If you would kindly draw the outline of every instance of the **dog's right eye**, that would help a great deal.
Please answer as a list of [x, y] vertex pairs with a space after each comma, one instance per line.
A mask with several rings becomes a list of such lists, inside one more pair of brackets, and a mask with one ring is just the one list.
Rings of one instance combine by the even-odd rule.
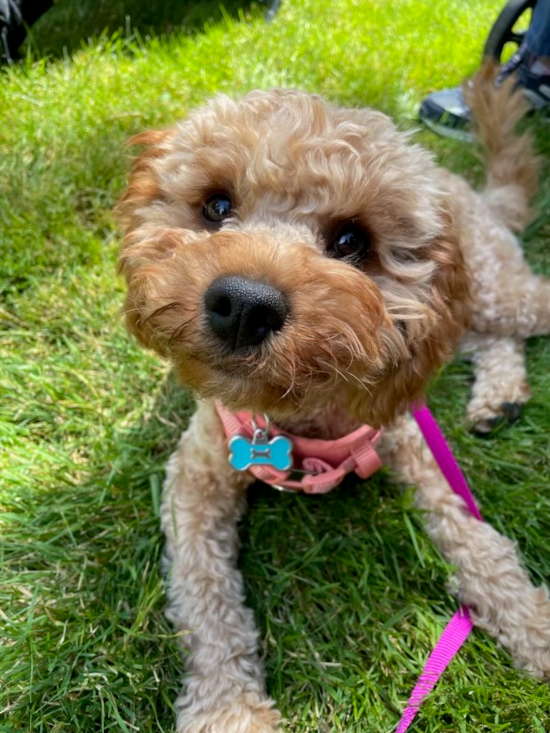
[[232, 210], [232, 206], [230, 198], [225, 194], [214, 194], [208, 198], [203, 208], [203, 214], [206, 220], [215, 223], [220, 223], [230, 215]]
[[360, 262], [366, 258], [370, 251], [370, 237], [365, 231], [352, 220], [342, 227], [331, 243], [327, 251], [330, 256], [340, 259], [346, 259], [352, 262]]

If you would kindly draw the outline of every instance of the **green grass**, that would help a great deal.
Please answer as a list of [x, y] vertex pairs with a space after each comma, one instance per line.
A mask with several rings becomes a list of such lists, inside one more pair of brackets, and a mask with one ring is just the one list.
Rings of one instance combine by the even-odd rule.
[[[172, 702], [180, 685], [182, 666], [175, 635], [163, 616], [164, 593], [158, 565], [162, 544], [157, 515], [164, 464], [192, 410], [191, 398], [167, 377], [168, 368], [127, 337], [117, 314], [124, 291], [115, 274], [117, 239], [111, 209], [122, 190], [128, 162], [122, 148], [126, 137], [145, 127], [166, 125], [218, 90], [237, 95], [255, 87], [295, 86], [321, 93], [338, 103], [376, 105], [410, 128], [421, 96], [472, 71], [500, 2], [401, 0], [388, 3], [342, 0], [329, 3], [285, 1], [281, 15], [268, 27], [256, 15], [209, 25], [204, 33], [143, 42], [120, 37], [53, 64], [38, 62], [6, 71], [0, 81], [0, 243], [1, 249], [0, 450], [0, 730], [47, 733], [173, 731]], [[251, 509], [243, 523], [241, 564], [249, 597], [261, 626], [269, 692], [277, 699], [291, 733], [340, 731], [388, 733], [393, 729], [422, 664], [456, 605], [444, 589], [451, 572], [423, 533], [421, 517], [381, 473], [365, 484], [350, 482], [323, 498], [289, 497], [259, 486], [250, 491]], [[430, 401], [474, 486], [487, 519], [516, 540], [534, 580], [550, 578], [550, 339], [537, 339], [529, 343], [528, 360], [533, 397], [519, 423], [484, 441], [466, 431], [463, 414], [471, 378], [469, 367], [459, 360], [437, 377]], [[414, 730], [429, 733], [542, 733], [550, 729], [548, 687], [515, 670], [509, 657], [484, 634], [476, 631], [420, 712]], [[539, 215], [524, 239], [534, 269], [550, 274], [550, 184], [546, 175], [536, 206]], [[421, 132], [418, 139], [435, 150], [444, 164], [477, 180], [481, 168], [471, 150]], [[538, 130], [541, 152], [550, 154], [547, 126]]]

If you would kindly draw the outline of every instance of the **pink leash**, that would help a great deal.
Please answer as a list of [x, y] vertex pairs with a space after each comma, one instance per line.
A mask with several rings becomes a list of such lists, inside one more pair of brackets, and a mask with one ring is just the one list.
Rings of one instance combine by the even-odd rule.
[[435, 419], [426, 405], [414, 405], [412, 409], [413, 416], [417, 422], [434, 457], [452, 490], [464, 500], [470, 512], [481, 522], [482, 518], [473, 495], [461, 470], [454, 456]]
[[[411, 724], [423, 701], [434, 687], [451, 661], [459, 651], [473, 627], [467, 607], [462, 607], [450, 620], [429, 657], [408, 702], [395, 733], [405, 733]], [[483, 521], [472, 493], [460, 468], [451, 450], [438, 425], [426, 405], [413, 406], [412, 412], [434, 457], [452, 490], [464, 500], [469, 510], [478, 520]]]

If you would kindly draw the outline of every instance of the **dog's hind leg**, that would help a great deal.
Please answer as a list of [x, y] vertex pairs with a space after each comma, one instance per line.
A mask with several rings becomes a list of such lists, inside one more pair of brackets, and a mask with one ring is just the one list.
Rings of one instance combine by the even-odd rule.
[[520, 265], [501, 267], [501, 272], [491, 277], [487, 277], [476, 297], [476, 305], [474, 311], [473, 326], [476, 331], [502, 336], [510, 336], [524, 339], [534, 336], [550, 334], [550, 280], [533, 274], [525, 262]]
[[550, 601], [547, 588], [533, 586], [521, 563], [514, 543], [485, 522], [477, 520], [468, 510], [462, 498], [453, 492], [440, 471], [418, 427], [411, 416], [403, 416], [398, 419], [386, 433], [380, 448], [381, 457], [395, 470], [400, 481], [417, 486], [416, 503], [426, 514], [427, 531], [447, 561], [454, 566], [457, 592], [460, 601], [469, 606], [474, 623], [491, 634], [497, 641], [509, 650], [516, 663], [538, 677], [550, 677]]
[[264, 675], [258, 655], [258, 637], [252, 611], [244, 606], [243, 582], [236, 566], [238, 541], [237, 522], [244, 507], [246, 488], [252, 479], [248, 474], [235, 472], [228, 464], [223, 428], [212, 404], [202, 402], [168, 464], [161, 515], [163, 529], [166, 535], [166, 558], [170, 569], [167, 616], [182, 634], [182, 639], [189, 652], [186, 662], [188, 674], [183, 690], [176, 702], [178, 733], [270, 733], [277, 730], [279, 715], [264, 690]]
[[524, 348], [524, 340], [508, 337], [500, 337], [470, 332], [461, 344], [461, 351], [471, 352], [475, 378], [472, 388], [472, 394], [467, 409], [467, 417], [473, 428], [478, 434], [486, 434], [503, 422], [516, 420], [520, 415], [522, 407], [530, 398], [530, 391], [527, 384]]

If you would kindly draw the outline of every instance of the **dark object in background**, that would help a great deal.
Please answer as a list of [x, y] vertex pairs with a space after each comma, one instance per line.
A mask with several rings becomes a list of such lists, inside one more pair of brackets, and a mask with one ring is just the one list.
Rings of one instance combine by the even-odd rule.
[[266, 12], [265, 17], [266, 21], [271, 21], [279, 11], [282, 0], [265, 0], [270, 5]]
[[28, 28], [53, 5], [53, 0], [0, 0], [0, 63], [10, 63], [19, 58], [18, 50], [26, 37]]
[[502, 63], [502, 57], [504, 48], [506, 44], [511, 44], [513, 48], [514, 53], [522, 46], [527, 31], [515, 29], [517, 22], [527, 11], [531, 11], [536, 4], [536, 0], [509, 0], [501, 11], [491, 30], [484, 47], [483, 56], [495, 59], [497, 62]]
[[123, 39], [133, 39], [137, 33], [144, 42], [150, 38], [168, 37], [173, 34], [190, 36], [202, 32], [210, 25], [224, 23], [224, 15], [238, 20], [240, 14], [251, 15], [251, 5], [260, 0], [54, 0], [53, 6], [34, 23], [21, 52], [32, 41], [33, 57], [59, 58], [79, 51], [96, 38], [108, 42], [114, 35]]

